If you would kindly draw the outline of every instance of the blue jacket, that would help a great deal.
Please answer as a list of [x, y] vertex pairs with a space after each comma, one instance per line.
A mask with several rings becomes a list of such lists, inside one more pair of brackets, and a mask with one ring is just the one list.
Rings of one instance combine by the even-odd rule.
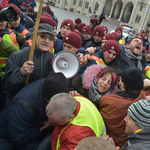
[[44, 131], [42, 132], [39, 131], [41, 127], [40, 123], [41, 123], [47, 119], [46, 115], [45, 110], [47, 104], [41, 94], [41, 90], [43, 83], [45, 79], [40, 79], [36, 81], [29, 84], [19, 91], [13, 99], [12, 101], [13, 103], [15, 99], [22, 99], [27, 101], [37, 108], [37, 115], [32, 109], [25, 105], [21, 103], [16, 103], [12, 104], [12, 103], [2, 111], [0, 113], [0, 134], [7, 138], [16, 145], [20, 145], [25, 144], [38, 137], [41, 138]]

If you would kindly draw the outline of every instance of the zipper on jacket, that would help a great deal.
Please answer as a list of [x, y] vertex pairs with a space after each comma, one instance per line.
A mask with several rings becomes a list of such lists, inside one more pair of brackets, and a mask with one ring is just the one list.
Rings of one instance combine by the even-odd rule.
[[43, 64], [42, 66], [43, 62], [43, 55], [45, 54], [42, 54], [41, 59], [41, 78], [43, 78]]

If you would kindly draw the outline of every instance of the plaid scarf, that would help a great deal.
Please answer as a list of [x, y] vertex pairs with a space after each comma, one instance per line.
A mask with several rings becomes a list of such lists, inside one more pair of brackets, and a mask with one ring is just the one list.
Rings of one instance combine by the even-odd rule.
[[92, 102], [99, 103], [100, 100], [103, 95], [111, 94], [112, 93], [112, 89], [108, 90], [106, 93], [100, 94], [99, 93], [97, 87], [98, 78], [97, 75], [94, 79], [92, 84], [88, 91], [89, 93], [89, 98]]

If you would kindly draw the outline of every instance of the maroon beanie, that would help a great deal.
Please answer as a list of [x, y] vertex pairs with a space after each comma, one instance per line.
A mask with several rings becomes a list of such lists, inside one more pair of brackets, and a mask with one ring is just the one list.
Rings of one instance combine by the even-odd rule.
[[72, 31], [73, 31], [75, 27], [74, 22], [70, 19], [66, 19], [62, 21], [64, 22], [61, 23], [61, 27], [60, 28], [63, 26], [68, 26], [71, 30]]
[[93, 24], [99, 20], [96, 18], [92, 18], [91, 17], [90, 22]]
[[25, 3], [30, 4], [31, 2], [29, 0]]
[[115, 33], [118, 29], [121, 33], [122, 35], [122, 27], [121, 26], [117, 26], [115, 30]]
[[0, 11], [4, 8], [0, 3]]
[[149, 37], [149, 34], [148, 33], [145, 33], [144, 37], [145, 36]]
[[75, 48], [79, 48], [77, 49], [81, 48], [82, 41], [81, 37], [78, 33], [74, 32], [70, 32], [63, 37], [63, 42], [65, 42], [75, 47]]
[[75, 21], [75, 23], [79, 24], [82, 23], [81, 19], [80, 18], [76, 18]]
[[29, 7], [28, 10], [29, 12], [34, 13], [34, 11], [33, 7]]
[[56, 26], [56, 25], [55, 21], [50, 18], [46, 16], [41, 16], [40, 19], [40, 23], [45, 23], [51, 25], [52, 27]]
[[107, 26], [103, 25], [102, 26], [105, 30], [106, 28], [106, 35], [108, 32], [108, 30]]
[[144, 38], [144, 35], [141, 33], [138, 33], [134, 36], [137, 37], [141, 37], [142, 42]]
[[78, 27], [78, 29], [81, 33], [83, 27], [87, 25], [84, 23], [80, 23]]
[[109, 34], [107, 34], [104, 36], [103, 36], [102, 40], [106, 40], [104, 39], [109, 40], [110, 40], [114, 37], [113, 36], [110, 32]]
[[8, 7], [13, 7], [13, 9], [17, 12], [17, 16], [18, 14], [22, 19], [22, 16], [20, 10], [16, 5], [12, 4], [8, 4], [8, 5], [5, 6]]
[[90, 34], [91, 36], [92, 34], [92, 28], [88, 25], [87, 25], [83, 27], [81, 33], [86, 32]]
[[142, 52], [144, 55], [146, 53], [146, 49], [147, 48], [143, 47]]
[[52, 19], [52, 16], [50, 14], [46, 13], [45, 13], [40, 16], [44, 16], [48, 17]]
[[93, 31], [93, 35], [97, 34], [98, 35], [102, 38], [104, 35], [104, 28], [101, 26], [96, 26]]
[[112, 40], [114, 40], [118, 42], [118, 34], [115, 32], [110, 33], [112, 36]]
[[150, 52], [150, 47], [147, 51], [147, 53]]
[[103, 52], [108, 50], [111, 49], [115, 51], [116, 51], [116, 56], [118, 56], [120, 52], [120, 45], [117, 41], [113, 40], [108, 40], [104, 46], [102, 52], [103, 50]]
[[22, 2], [21, 6], [22, 6], [26, 7], [26, 3], [24, 2]]
[[50, 5], [49, 7], [48, 5], [44, 7], [44, 11], [51, 12], [51, 10]]
[[81, 32], [79, 30], [75, 29], [74, 30], [73, 32], [75, 32], [81, 36]]

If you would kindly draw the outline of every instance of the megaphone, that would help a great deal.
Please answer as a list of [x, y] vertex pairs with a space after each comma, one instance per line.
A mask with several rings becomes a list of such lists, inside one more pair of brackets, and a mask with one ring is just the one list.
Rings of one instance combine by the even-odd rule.
[[80, 64], [79, 60], [76, 54], [70, 51], [64, 50], [61, 51], [55, 55], [54, 59], [53, 57], [52, 66], [53, 72], [57, 73], [58, 72], [62, 72], [67, 79], [69, 79], [73, 77], [77, 74], [79, 70]]

